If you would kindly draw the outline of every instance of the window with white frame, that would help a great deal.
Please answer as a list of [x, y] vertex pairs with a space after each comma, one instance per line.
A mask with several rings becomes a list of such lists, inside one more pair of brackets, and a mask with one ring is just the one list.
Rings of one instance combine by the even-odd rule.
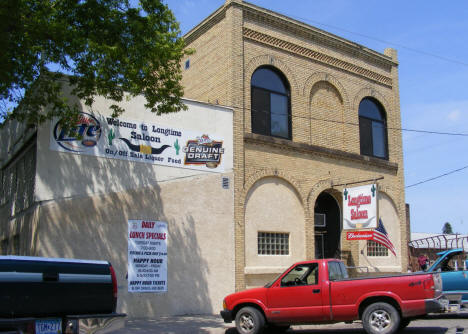
[[367, 243], [367, 256], [373, 257], [388, 256], [388, 248], [387, 248], [379, 243], [376, 242], [372, 240], [368, 240]]
[[289, 233], [267, 232], [258, 232], [258, 255], [289, 255]]

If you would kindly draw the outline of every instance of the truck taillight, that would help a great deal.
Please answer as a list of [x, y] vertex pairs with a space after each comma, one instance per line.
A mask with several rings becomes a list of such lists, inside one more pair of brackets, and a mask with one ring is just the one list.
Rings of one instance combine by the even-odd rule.
[[435, 292], [435, 297], [437, 297], [441, 295], [442, 293], [442, 280], [439, 273], [435, 273], [432, 275], [433, 279], [433, 284]]
[[117, 298], [118, 290], [117, 285], [117, 281], [115, 272], [111, 264], [110, 267], [110, 271], [112, 280], [113, 290], [113, 295], [116, 300]]
[[431, 278], [428, 278], [423, 281], [423, 285], [424, 289], [429, 290], [427, 289], [434, 290], [435, 290], [433, 278], [432, 280], [432, 276]]

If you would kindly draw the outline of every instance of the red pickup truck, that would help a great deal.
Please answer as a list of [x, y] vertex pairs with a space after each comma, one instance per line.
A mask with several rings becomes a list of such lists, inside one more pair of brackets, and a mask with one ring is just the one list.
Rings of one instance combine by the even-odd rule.
[[296, 263], [270, 283], [262, 287], [234, 293], [225, 297], [221, 314], [225, 322], [229, 323], [235, 320], [237, 330], [241, 334], [259, 334], [267, 327], [280, 331], [288, 329], [290, 325], [342, 322], [350, 322], [361, 319], [366, 332], [370, 334], [391, 334], [407, 326], [411, 320], [429, 313], [442, 311], [443, 307], [439, 300], [441, 296], [442, 284], [439, 274], [416, 273], [391, 276], [358, 278], [351, 279], [343, 262], [335, 259], [323, 259]]

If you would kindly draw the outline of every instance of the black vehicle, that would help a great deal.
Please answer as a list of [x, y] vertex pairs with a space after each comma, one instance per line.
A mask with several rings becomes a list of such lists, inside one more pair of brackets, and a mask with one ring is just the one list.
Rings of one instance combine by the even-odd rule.
[[117, 297], [117, 282], [114, 270], [109, 262], [103, 261], [15, 256], [0, 256], [0, 331], [11, 330], [19, 330], [38, 334], [59, 333], [73, 333], [78, 332], [78, 320], [85, 318], [105, 319], [126, 316], [116, 313]]

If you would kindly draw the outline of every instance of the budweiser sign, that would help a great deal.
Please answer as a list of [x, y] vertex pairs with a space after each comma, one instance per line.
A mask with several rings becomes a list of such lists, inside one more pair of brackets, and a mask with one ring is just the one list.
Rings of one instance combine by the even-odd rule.
[[355, 231], [353, 232], [347, 232], [346, 237], [347, 240], [371, 240], [373, 237], [373, 231]]

